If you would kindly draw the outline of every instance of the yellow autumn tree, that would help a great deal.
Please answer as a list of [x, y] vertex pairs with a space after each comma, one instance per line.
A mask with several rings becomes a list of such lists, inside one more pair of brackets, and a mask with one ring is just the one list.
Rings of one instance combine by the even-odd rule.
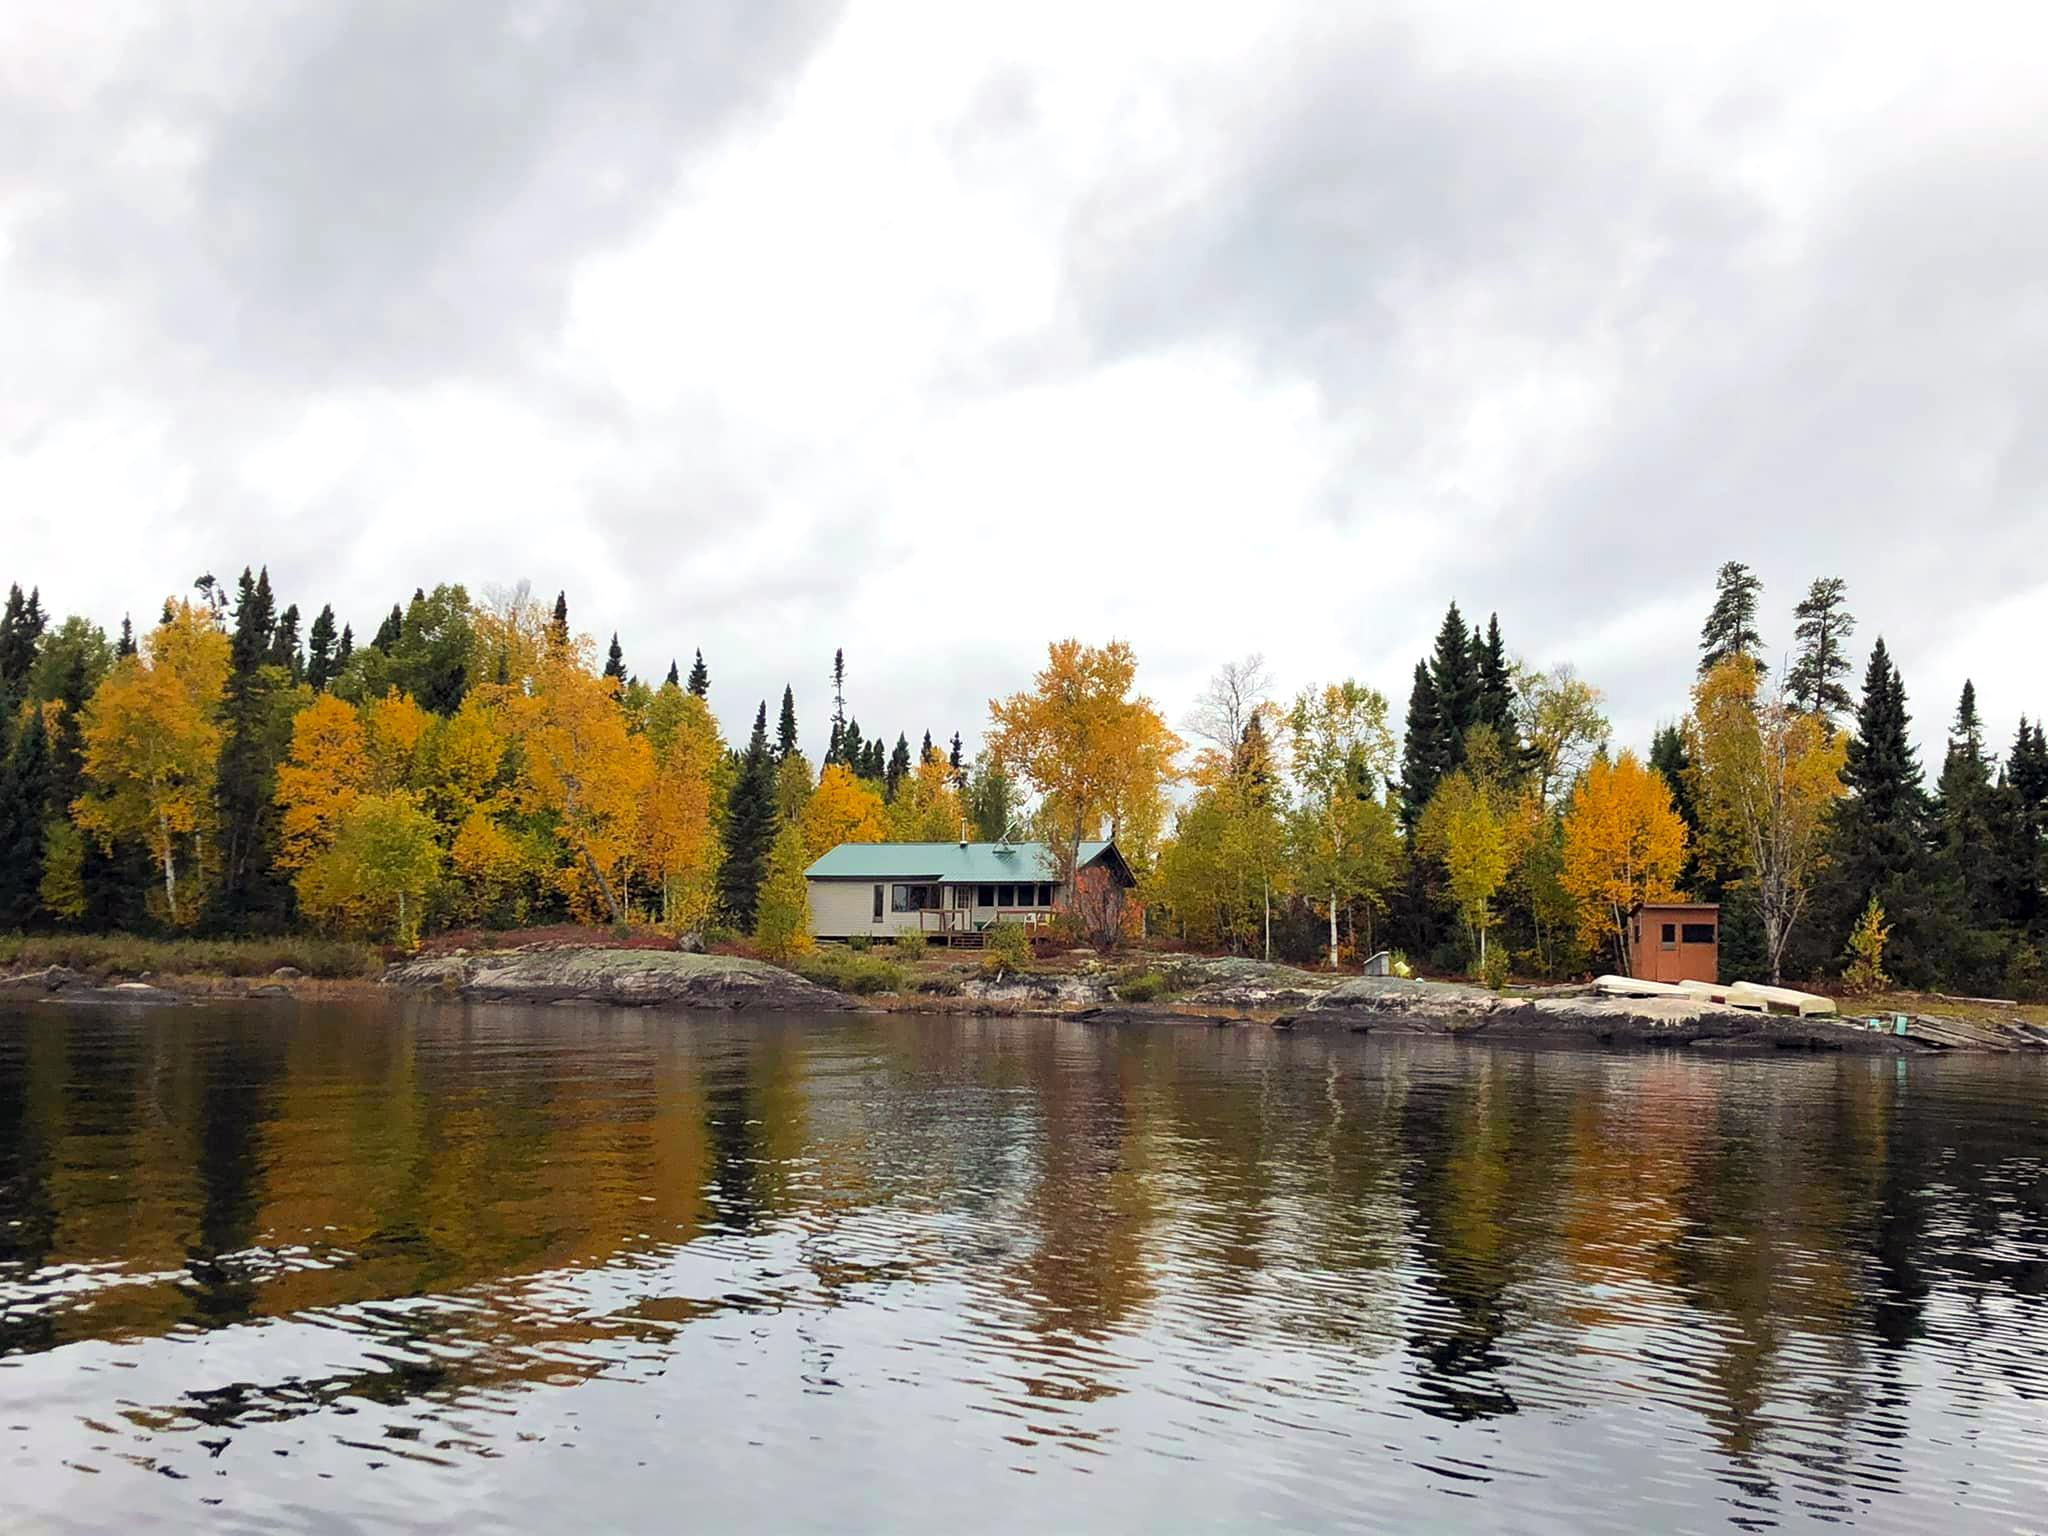
[[775, 838], [758, 898], [754, 942], [767, 958], [781, 964], [812, 947], [806, 869], [810, 862], [802, 826], [786, 821]]
[[82, 772], [88, 788], [71, 806], [78, 825], [108, 850], [119, 841], [145, 845], [161, 877], [165, 917], [175, 926], [193, 921], [213, 853], [214, 789], [222, 737], [218, 712], [230, 665], [230, 644], [208, 612], [181, 601], [144, 641], [139, 655], [122, 661], [107, 676], [88, 704], [83, 725]]
[[1672, 900], [1677, 894], [1675, 880], [1685, 858], [1686, 832], [1662, 775], [1642, 764], [1631, 750], [1610, 761], [1602, 755], [1590, 761], [1565, 813], [1563, 828], [1563, 865], [1559, 882], [1576, 903], [1580, 936], [1589, 949], [1612, 943], [1622, 971], [1633, 968], [1628, 917], [1638, 903]]
[[416, 939], [424, 906], [440, 875], [443, 859], [435, 822], [406, 791], [360, 796], [341, 817], [332, 843], [306, 866], [297, 883], [303, 910], [330, 925], [410, 946]]
[[895, 798], [887, 804], [884, 819], [888, 841], [929, 842], [947, 841], [960, 837], [964, 819], [950, 766], [935, 747], [925, 755], [898, 787]]
[[510, 734], [521, 750], [517, 792], [523, 808], [554, 814], [560, 835], [576, 861], [563, 880], [572, 898], [588, 907], [594, 895], [615, 924], [627, 921], [625, 878], [638, 833], [640, 800], [653, 769], [651, 749], [645, 736], [631, 733], [611, 681], [593, 676], [573, 648], [559, 647], [541, 660], [533, 693], [510, 700], [505, 711]]
[[433, 719], [417, 751], [417, 779], [423, 805], [443, 828], [445, 835], [453, 835], [479, 808], [489, 813], [502, 807], [501, 773], [509, 745], [492, 709], [473, 696], [466, 698], [451, 717]]
[[1713, 865], [1738, 868], [1755, 889], [1772, 981], [1780, 980], [1783, 954], [1806, 905], [1812, 883], [1823, 856], [1823, 835], [1829, 809], [1843, 791], [1841, 772], [1846, 753], [1846, 741], [1823, 714], [1800, 710], [1781, 691], [1764, 697], [1759, 666], [1748, 657], [1737, 653], [1716, 664], [1695, 686], [1693, 712], [1684, 727], [1693, 795], [1703, 829], [1703, 858]]
[[288, 869], [302, 870], [331, 844], [342, 817], [370, 782], [363, 730], [356, 712], [332, 694], [320, 694], [293, 718], [291, 746], [277, 771], [275, 801], [280, 811], [278, 864]]
[[841, 843], [875, 843], [885, 840], [885, 809], [880, 795], [868, 781], [859, 778], [841, 764], [827, 763], [806, 806], [802, 823], [806, 850], [812, 862]]
[[368, 785], [380, 793], [416, 787], [420, 773], [422, 748], [434, 719], [409, 695], [392, 690], [367, 704], [363, 712], [364, 738], [368, 770]]
[[472, 810], [458, 829], [449, 851], [449, 870], [458, 887], [453, 904], [458, 916], [465, 921], [484, 921], [500, 913], [528, 872], [529, 862], [525, 848], [490, 814], [480, 808]]
[[1047, 662], [1030, 689], [990, 703], [990, 751], [997, 760], [1018, 773], [1042, 796], [1041, 814], [1058, 832], [1052, 849], [1057, 879], [1066, 882], [1076, 867], [1079, 841], [1105, 830], [1112, 836], [1155, 837], [1164, 820], [1165, 788], [1177, 778], [1174, 762], [1182, 746], [1150, 699], [1134, 692], [1137, 659], [1130, 645], [1119, 640], [1097, 648], [1069, 638], [1049, 645]]
[[684, 929], [702, 926], [711, 913], [720, 850], [714, 817], [715, 778], [722, 752], [716, 726], [702, 700], [666, 683], [649, 704], [647, 733], [651, 765], [638, 815], [638, 856], [647, 874], [659, 887], [660, 920], [665, 927]]

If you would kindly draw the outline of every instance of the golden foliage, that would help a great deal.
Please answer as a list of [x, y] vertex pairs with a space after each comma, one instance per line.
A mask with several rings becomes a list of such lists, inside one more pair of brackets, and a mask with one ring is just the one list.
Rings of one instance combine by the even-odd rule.
[[275, 802], [280, 810], [278, 863], [286, 869], [301, 870], [332, 843], [341, 818], [369, 784], [369, 770], [362, 727], [355, 711], [334, 696], [323, 693], [293, 718], [291, 745], [276, 774]]
[[1891, 930], [1877, 896], [1873, 893], [1845, 945], [1848, 963], [1844, 973], [1844, 982], [1852, 992], [1865, 993], [1882, 990], [1890, 984], [1890, 978], [1882, 968], [1883, 953]]
[[1632, 965], [1627, 918], [1637, 903], [1670, 900], [1677, 894], [1674, 881], [1685, 859], [1686, 832], [1662, 776], [1639, 761], [1631, 750], [1614, 759], [1596, 758], [1588, 765], [1564, 818], [1563, 867], [1558, 881], [1577, 903], [1580, 936], [1590, 949], [1613, 941], [1623, 970]]
[[884, 820], [888, 841], [937, 842], [958, 838], [965, 821], [951, 771], [943, 755], [934, 749], [917, 764], [898, 787], [895, 798], [886, 806]]
[[416, 939], [424, 902], [438, 880], [443, 860], [435, 823], [406, 791], [360, 796], [340, 819], [332, 844], [308, 863], [294, 880], [302, 909], [329, 925], [410, 945]]
[[[212, 849], [213, 793], [222, 738], [217, 713], [230, 666], [229, 642], [207, 613], [183, 602], [144, 640], [140, 654], [114, 667], [87, 707], [83, 733], [83, 772], [89, 788], [71, 807], [78, 825], [107, 849], [119, 841], [146, 845], [164, 881], [165, 916], [175, 925], [191, 921], [200, 909], [191, 888], [203, 883]], [[187, 889], [182, 900], [178, 883], [182, 852]]]
[[807, 884], [804, 873], [810, 861], [803, 829], [794, 822], [786, 822], [778, 832], [769, 857], [766, 874], [759, 892], [754, 942], [768, 958], [782, 964], [812, 948]]
[[885, 808], [878, 790], [840, 764], [827, 764], [805, 808], [802, 824], [807, 855], [812, 862], [841, 843], [878, 843], [885, 839]]
[[711, 914], [720, 849], [714, 821], [714, 776], [721, 752], [716, 730], [702, 700], [666, 685], [650, 704], [650, 714], [662, 716], [658, 732], [651, 722], [646, 738], [650, 745], [651, 765], [639, 813], [637, 854], [660, 891], [660, 919], [664, 925], [683, 928], [699, 927]]
[[450, 871], [461, 888], [457, 904], [460, 917], [470, 921], [480, 920], [495, 911], [527, 873], [527, 858], [521, 844], [484, 810], [473, 809], [459, 827], [450, 850]]

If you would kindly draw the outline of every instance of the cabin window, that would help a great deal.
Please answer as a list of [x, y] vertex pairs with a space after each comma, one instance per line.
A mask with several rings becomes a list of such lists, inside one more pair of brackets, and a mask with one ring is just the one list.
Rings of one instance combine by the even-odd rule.
[[1661, 947], [1667, 949], [1675, 948], [1677, 943], [1677, 925], [1670, 923], [1661, 924]]
[[1041, 907], [1052, 907], [1052, 887], [1050, 883], [1041, 883], [1038, 887], [1038, 894], [1037, 905]]
[[880, 922], [884, 915], [884, 887], [878, 884], [873, 887], [873, 921]]
[[987, 884], [978, 887], [978, 905], [982, 907], [993, 907], [995, 903], [995, 886]]
[[896, 912], [913, 912], [925, 910], [931, 905], [930, 896], [932, 888], [924, 885], [897, 884], [892, 887], [892, 910]]
[[1715, 926], [1710, 923], [1690, 923], [1682, 925], [1681, 938], [1684, 944], [1712, 945], [1715, 941]]
[[1001, 885], [998, 891], [998, 906], [1006, 908], [1015, 906], [1015, 888], [1011, 885]]

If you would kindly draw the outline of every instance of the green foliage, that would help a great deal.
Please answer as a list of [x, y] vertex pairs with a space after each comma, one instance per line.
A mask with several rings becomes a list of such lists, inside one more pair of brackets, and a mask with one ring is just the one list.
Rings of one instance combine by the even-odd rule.
[[1127, 978], [1117, 983], [1113, 990], [1119, 1000], [1128, 1003], [1144, 1004], [1156, 1001], [1168, 990], [1165, 978], [1156, 972], [1148, 972]]
[[1762, 583], [1745, 564], [1731, 561], [1723, 564], [1718, 571], [1716, 600], [1702, 628], [1698, 674], [1704, 678], [1718, 663], [1734, 655], [1746, 656], [1762, 668], [1763, 643], [1755, 622]]
[[986, 931], [984, 959], [993, 958], [1005, 969], [1014, 973], [1028, 972], [1032, 966], [1033, 960], [1028, 931], [1019, 923], [996, 923]]
[[793, 821], [783, 825], [775, 838], [758, 901], [754, 943], [768, 959], [783, 965], [812, 946], [806, 867], [809, 862], [802, 827]]
[[905, 984], [905, 974], [898, 965], [877, 955], [857, 953], [835, 948], [820, 948], [796, 957], [793, 967], [797, 973], [813, 983], [857, 996], [901, 993]]
[[1847, 962], [1844, 973], [1844, 982], [1851, 991], [1862, 993], [1878, 991], [1889, 985], [1890, 978], [1882, 968], [1883, 951], [1890, 932], [1882, 907], [1873, 894], [1851, 935], [1846, 948]]
[[908, 965], [914, 965], [928, 958], [930, 951], [929, 944], [923, 933], [912, 931], [899, 931], [890, 942], [890, 948], [897, 962]]
[[846, 948], [855, 953], [865, 953], [869, 951], [872, 945], [872, 937], [865, 934], [857, 934], [849, 937], [846, 941]]
[[727, 916], [737, 927], [749, 931], [754, 924], [761, 885], [779, 822], [774, 776], [775, 765], [768, 739], [765, 700], [759, 707], [751, 736], [726, 805], [725, 856], [719, 875], [720, 902]]
[[1499, 991], [1506, 987], [1510, 972], [1510, 957], [1505, 946], [1497, 944], [1489, 947], [1484, 956], [1475, 962], [1473, 970], [1474, 977], [1490, 990]]
[[315, 979], [347, 979], [371, 977], [382, 971], [382, 960], [376, 948], [364, 944], [299, 936], [257, 940], [160, 940], [119, 933], [69, 936], [0, 936], [0, 973], [15, 973], [62, 965], [95, 980], [143, 975], [264, 977], [288, 965]]

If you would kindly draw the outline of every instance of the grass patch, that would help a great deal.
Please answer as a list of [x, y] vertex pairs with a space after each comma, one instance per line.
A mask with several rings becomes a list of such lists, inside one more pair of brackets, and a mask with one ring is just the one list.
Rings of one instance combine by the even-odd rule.
[[867, 996], [902, 992], [906, 975], [900, 966], [881, 956], [833, 949], [820, 949], [796, 958], [793, 969], [808, 981], [856, 996]]
[[1123, 979], [1112, 988], [1119, 1001], [1138, 1004], [1155, 1002], [1169, 990], [1166, 979], [1157, 972], [1148, 972]]
[[0, 936], [0, 973], [18, 973], [62, 965], [98, 982], [114, 976], [134, 977], [147, 973], [162, 975], [261, 977], [288, 965], [315, 979], [345, 979], [375, 976], [384, 969], [380, 951], [372, 945], [308, 937], [283, 937], [271, 939], [154, 939], [116, 933], [112, 935]]

